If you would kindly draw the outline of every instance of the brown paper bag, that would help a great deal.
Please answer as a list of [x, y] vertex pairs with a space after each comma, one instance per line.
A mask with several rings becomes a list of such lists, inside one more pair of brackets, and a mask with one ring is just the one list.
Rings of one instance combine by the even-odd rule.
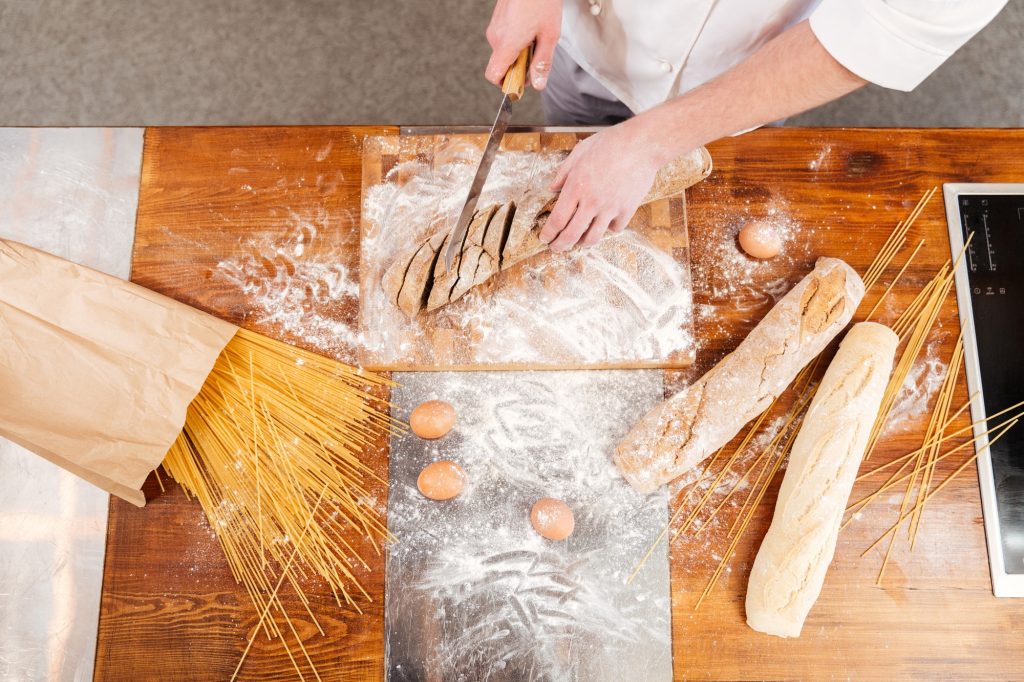
[[150, 471], [158, 466], [183, 428], [187, 407], [201, 389], [221, 351], [238, 330], [235, 326], [147, 289], [15, 242], [0, 239], [0, 435], [38, 454], [90, 482], [140, 507], [146, 503], [141, 488]]

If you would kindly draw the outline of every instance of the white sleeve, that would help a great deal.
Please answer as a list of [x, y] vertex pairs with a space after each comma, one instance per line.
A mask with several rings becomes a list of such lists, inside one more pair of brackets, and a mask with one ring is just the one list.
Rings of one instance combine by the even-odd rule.
[[817, 38], [834, 58], [852, 72], [864, 79], [887, 88], [911, 91], [958, 49], [993, 19], [1005, 5], [1008, 0], [823, 0], [810, 16], [810, 25]]

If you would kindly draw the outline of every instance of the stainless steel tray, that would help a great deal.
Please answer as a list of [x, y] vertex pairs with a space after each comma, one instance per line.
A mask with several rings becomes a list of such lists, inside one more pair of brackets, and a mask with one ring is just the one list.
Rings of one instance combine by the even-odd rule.
[[[390, 548], [386, 584], [386, 668], [388, 680], [671, 680], [671, 617], [667, 550], [663, 544], [632, 585], [625, 580], [667, 521], [667, 494], [639, 496], [619, 477], [610, 458], [615, 443], [644, 412], [663, 398], [661, 371], [570, 372], [407, 373], [394, 375], [401, 386], [392, 397], [402, 418], [421, 401], [441, 397], [456, 406], [459, 421], [454, 432], [433, 444], [410, 435], [391, 440], [388, 522], [398, 542]], [[427, 501], [415, 488], [421, 467], [440, 458], [459, 461], [470, 479], [462, 495], [448, 502]], [[541, 497], [563, 498], [575, 511], [576, 532], [565, 542], [551, 542], [534, 533], [528, 517], [532, 504]]]

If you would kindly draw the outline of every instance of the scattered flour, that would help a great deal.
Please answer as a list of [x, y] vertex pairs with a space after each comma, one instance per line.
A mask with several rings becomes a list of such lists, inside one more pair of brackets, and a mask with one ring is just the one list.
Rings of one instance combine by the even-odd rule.
[[939, 359], [938, 354], [941, 344], [940, 340], [930, 342], [923, 357], [919, 357], [911, 369], [897, 397], [882, 435], [896, 434], [914, 428], [920, 419], [929, 414], [929, 405], [943, 382], [948, 366]]
[[817, 157], [808, 163], [808, 169], [814, 171], [820, 170], [823, 164], [831, 153], [833, 147], [829, 144], [825, 144], [821, 149]]
[[[729, 531], [758, 479], [767, 458], [758, 462], [759, 458], [786, 423], [787, 415], [781, 414], [766, 421], [755, 435], [727, 469], [725, 465], [733, 450], [727, 447], [724, 457], [702, 475], [703, 463], [672, 484], [672, 498], [681, 504], [681, 511], [672, 524], [671, 531], [673, 559], [687, 575], [709, 576], [721, 559], [720, 553], [728, 544]], [[706, 500], [701, 511], [684, 533], [680, 531], [689, 514], [706, 495]], [[780, 475], [786, 467], [784, 463], [779, 470]]]
[[[767, 301], [773, 303], [783, 296], [793, 285], [786, 277], [770, 277], [771, 273], [784, 272], [790, 276], [792, 268], [779, 266], [792, 263], [804, 253], [798, 245], [806, 243], [806, 239], [794, 240], [800, 227], [791, 217], [783, 200], [775, 199], [769, 205], [764, 215], [755, 215], [748, 212], [729, 216], [728, 221], [720, 226], [716, 238], [708, 241], [706, 251], [693, 264], [697, 288], [710, 303], [729, 304], [740, 310], [758, 308]], [[738, 232], [751, 220], [759, 220], [773, 226], [782, 240], [782, 251], [775, 258], [765, 261], [750, 257], [741, 250], [737, 241]]]
[[[392, 255], [413, 240], [454, 223], [479, 155], [479, 148], [465, 140], [455, 140], [428, 161], [405, 162], [391, 170], [385, 182], [366, 190], [363, 209], [369, 228], [361, 241], [361, 269], [377, 270], [360, 284], [351, 266], [338, 262], [337, 254], [352, 249], [347, 243], [359, 238], [359, 228], [350, 212], [329, 211], [323, 204], [301, 212], [284, 207], [271, 211], [279, 223], [248, 232], [231, 255], [220, 259], [213, 271], [213, 278], [230, 284], [246, 294], [247, 317], [257, 325], [268, 326], [316, 351], [353, 363], [369, 360], [387, 364], [407, 359], [412, 352], [429, 354], [412, 360], [425, 364], [438, 362], [430, 335], [459, 335], [473, 351], [466, 363], [514, 363], [558, 366], [691, 358], [695, 351], [690, 273], [643, 236], [631, 230], [608, 238], [594, 248], [546, 255], [521, 266], [520, 287], [500, 287], [501, 274], [488, 292], [478, 289], [425, 321], [410, 322], [384, 298], [378, 279]], [[562, 157], [559, 153], [510, 152], [498, 154], [480, 205], [520, 196], [525, 186], [544, 186], [552, 179]], [[341, 178], [318, 175], [308, 182], [303, 178], [281, 178], [278, 189], [313, 184], [326, 195], [334, 193]], [[333, 151], [330, 144], [310, 152], [320, 161]], [[256, 192], [250, 183], [242, 183], [242, 190]]]
[[[692, 263], [693, 277], [694, 314], [696, 323], [695, 350], [698, 354], [707, 347], [709, 339], [732, 337], [741, 332], [734, 324], [743, 319], [759, 319], [781, 298], [788, 292], [800, 277], [808, 256], [810, 228], [802, 225], [793, 218], [784, 199], [772, 196], [766, 206], [748, 204], [746, 210], [723, 210], [715, 208], [715, 196], [705, 204], [708, 208], [699, 218], [704, 230], [695, 243]], [[759, 260], [746, 255], [739, 246], [737, 235], [746, 224], [754, 220], [766, 222], [776, 229], [782, 240], [782, 251], [770, 260]]]
[[234, 285], [246, 295], [254, 321], [262, 325], [272, 325], [318, 350], [351, 362], [355, 360], [355, 350], [363, 345], [363, 337], [339, 309], [339, 304], [357, 305], [360, 287], [347, 266], [337, 263], [337, 249], [332, 247], [338, 233], [351, 227], [337, 224], [347, 217], [332, 216], [321, 206], [311, 213], [286, 212], [287, 231], [276, 230], [258, 231], [245, 238], [240, 249], [230, 257], [220, 261], [214, 271], [214, 277]]

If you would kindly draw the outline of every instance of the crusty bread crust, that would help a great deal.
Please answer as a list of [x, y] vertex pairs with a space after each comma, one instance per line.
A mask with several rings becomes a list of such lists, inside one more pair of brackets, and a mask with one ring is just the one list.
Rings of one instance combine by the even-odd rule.
[[781, 486], [772, 522], [752, 567], [746, 599], [747, 623], [755, 630], [782, 637], [799, 636], [806, 617], [818, 597], [835, 550], [839, 529], [847, 503], [887, 386], [899, 340], [896, 334], [881, 324], [866, 322], [855, 325], [847, 334], [818, 387], [790, 453], [788, 466]]
[[680, 476], [724, 445], [748, 422], [763, 412], [797, 375], [850, 321], [864, 293], [863, 281], [849, 265], [836, 258], [819, 258], [814, 269], [777, 303], [739, 346], [696, 382], [652, 410], [629, 432], [616, 449], [614, 460], [625, 479], [638, 491], [647, 493]]

